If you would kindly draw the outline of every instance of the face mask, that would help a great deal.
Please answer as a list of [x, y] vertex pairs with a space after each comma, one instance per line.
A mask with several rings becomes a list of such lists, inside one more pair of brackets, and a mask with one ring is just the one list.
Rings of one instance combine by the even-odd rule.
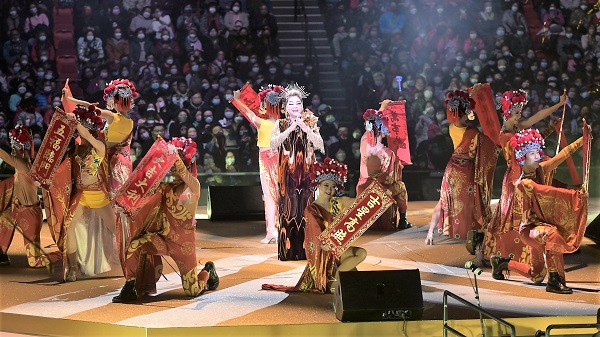
[[530, 67], [531, 71], [535, 72], [538, 68], [537, 66], [532, 66]]
[[199, 66], [197, 65], [193, 65], [191, 68], [193, 72], [198, 72], [199, 70]]
[[169, 35], [162, 35], [162, 40], [166, 42], [167, 41], [169, 41], [170, 37]]
[[172, 75], [176, 75], [178, 72], [178, 70], [176, 69], [171, 69], [170, 72]]
[[233, 111], [228, 111], [230, 110], [224, 112], [224, 116], [228, 119], [234, 118], [233, 117], [234, 114]]
[[543, 63], [540, 63], [540, 67], [543, 69], [544, 69], [549, 65], [545, 62], [541, 62]]
[[214, 7], [210, 7], [209, 9], [209, 13], [214, 14], [216, 12], [216, 8]]
[[260, 69], [258, 68], [260, 67], [253, 67], [252, 70], [253, 71], [251, 72], [258, 73]]
[[87, 35], [86, 37], [87, 41], [92, 41], [94, 40], [94, 36], [92, 35]]
[[313, 106], [318, 106], [320, 104], [320, 100], [318, 99], [313, 99], [311, 102]]
[[479, 57], [480, 60], [485, 61], [487, 59], [487, 55], [485, 54], [480, 54]]
[[108, 73], [106, 72], [101, 72], [100, 75], [100, 77], [104, 79], [108, 77]]
[[46, 56], [41, 56], [40, 59], [43, 63], [44, 62], [48, 61], [48, 57]]
[[456, 59], [457, 61], [462, 62], [464, 59], [464, 57], [462, 56], [457, 56]]
[[32, 123], [31, 120], [25, 120], [25, 124], [27, 127], [31, 126]]
[[510, 56], [510, 54], [511, 56], [510, 51], [504, 51], [503, 54], [503, 56]]
[[235, 13], [239, 12], [240, 8], [237, 6], [233, 6], [235, 7], [232, 7], [233, 12]]
[[168, 59], [167, 58], [166, 63], [170, 65], [173, 64], [174, 60], [173, 62], [173, 59]]
[[336, 155], [336, 159], [341, 162], [342, 162], [346, 159], [346, 155], [345, 153], [341, 153]]
[[275, 74], [277, 71], [277, 69], [275, 68], [269, 68], [269, 73], [271, 74]]
[[349, 37], [352, 38], [356, 38], [357, 34], [358, 33], [352, 32], [350, 34], [349, 32]]
[[431, 90], [425, 90], [424, 92], [424, 96], [426, 99], [430, 99], [432, 97], [433, 93]]
[[139, 40], [143, 40], [145, 37], [145, 35], [143, 34], [138, 34], [137, 37]]
[[185, 116], [179, 116], [178, 118], [178, 122], [181, 123], [185, 123], [187, 121], [187, 117]]
[[30, 10], [31, 14], [36, 15], [38, 11], [37, 8], [31, 8]]
[[17, 12], [15, 11], [10, 11], [10, 15], [13, 17], [17, 16]]
[[36, 147], [41, 145], [42, 141], [42, 139], [38, 138], [34, 138], [33, 141], [35, 147], [36, 145]]
[[437, 84], [441, 83], [441, 79], [442, 81], [441, 77], [434, 77], [434, 80], [433, 80], [435, 84]]
[[147, 122], [145, 123], [152, 125], [156, 122], [155, 121], [154, 119], [149, 119], [145, 121]]
[[115, 38], [115, 39], [120, 40], [122, 37], [122, 33], [116, 33], [114, 34]]
[[215, 31], [211, 31], [209, 34], [209, 36], [215, 38], [213, 37], [217, 37], [218, 33]]
[[412, 8], [408, 11], [411, 12], [409, 13], [413, 15], [417, 13], [417, 9], [416, 8]]
[[478, 80], [476, 79], [478, 78], [471, 78], [470, 81], [471, 84], [476, 84]]
[[207, 83], [203, 83], [202, 86], [202, 88], [206, 90], [207, 89], [209, 89], [210, 85]]
[[513, 12], [517, 12], [518, 10], [518, 6], [512, 6], [511, 9]]
[[438, 14], [442, 14], [444, 10], [442, 9], [444, 8], [439, 7], [441, 8], [437, 8], [437, 12]]
[[61, 102], [59, 101], [54, 101], [53, 104], [53, 106], [60, 106], [61, 104]]
[[325, 120], [325, 121], [327, 121], [325, 122], [330, 124], [335, 122], [336, 120], [335, 116], [331, 115], [328, 115]]
[[352, 151], [353, 155], [355, 158], [359, 158], [360, 156], [360, 149], [357, 149]]
[[283, 72], [283, 74], [287, 76], [291, 75], [292, 71], [289, 69], [284, 69]]
[[497, 30], [497, 35], [501, 37], [504, 36], [505, 32], [502, 30]]
[[460, 75], [459, 75], [461, 79], [467, 79], [469, 75], [470, 74], [466, 73], [462, 72], [464, 73], [460, 73]]
[[485, 10], [487, 13], [491, 13], [492, 11], [492, 7], [488, 6], [486, 8], [485, 6]]
[[8, 134], [6, 133], [0, 133], [0, 139], [6, 139], [8, 138]]
[[119, 8], [115, 8], [112, 10], [112, 14], [114, 15], [118, 15], [120, 14], [120, 10]]
[[211, 87], [212, 89], [217, 90], [219, 88], [219, 84], [212, 84]]
[[43, 77], [45, 73], [42, 71], [41, 72], [37, 72], [37, 76], [40, 78], [42, 78]]
[[553, 103], [558, 103], [560, 98], [560, 96], [559, 96], [553, 95], [555, 96], [551, 96], [551, 99]]
[[487, 77], [486, 80], [487, 83], [489, 83], [493, 82], [493, 78], [491, 77]]
[[515, 68], [520, 69], [522, 68], [523, 64], [524, 63], [517, 62], [519, 63], [515, 63]]
[[203, 162], [205, 166], [207, 166], [213, 163], [213, 159], [211, 158], [205, 158]]
[[579, 53], [574, 53], [574, 58], [578, 59], [579, 58], [581, 57], [581, 54]]
[[39, 35], [39, 40], [43, 42], [44, 41], [46, 41], [47, 37], [45, 35], [41, 35], [40, 37]]
[[235, 122], [238, 123], [242, 122], [243, 121], [243, 117], [239, 116], [236, 116], [234, 119]]
[[152, 82], [151, 87], [153, 90], [158, 90], [160, 86], [159, 83], [153, 83]]
[[589, 95], [590, 94], [586, 91], [585, 91], [580, 94], [583, 99], [584, 97], [584, 99], [588, 97]]
[[44, 91], [46, 92], [50, 92], [52, 90], [51, 86], [44, 86]]
[[226, 94], [225, 97], [226, 100], [228, 101], [232, 99], [233, 98], [233, 94]]
[[151, 14], [148, 12], [144, 12], [143, 15], [144, 18], [147, 19], [149, 18]]
[[576, 96], [575, 93], [576, 92], [569, 92], [568, 95], [568, 97], [572, 99]]
[[470, 34], [470, 38], [472, 39], [476, 39], [477, 35], [478, 34]]
[[19, 86], [18, 91], [20, 94], [24, 94], [27, 90], [26, 87], [20, 87]]
[[519, 36], [523, 36], [524, 34], [524, 32], [522, 31], [518, 31], [515, 33]]
[[145, 140], [149, 139], [150, 137], [149, 133], [145, 132], [142, 132], [140, 135], [141, 138]]
[[565, 35], [567, 39], [568, 37], [568, 39], [572, 38], [573, 34], [571, 33], [567, 33]]
[[375, 81], [374, 82], [375, 86], [379, 86], [378, 87], [383, 85], [384, 83], [383, 81], [379, 80]]
[[498, 68], [501, 72], [502, 71], [506, 70], [506, 66], [498, 66]]
[[225, 162], [227, 163], [225, 164], [230, 166], [234, 164], [235, 160], [235, 158], [233, 157], [226, 157]]
[[456, 73], [460, 71], [460, 66], [455, 66], [454, 68], [453, 66], [453, 71]]
[[213, 99], [212, 100], [212, 104], [215, 105], [219, 105], [221, 101], [219, 100], [221, 99], [215, 98]]
[[480, 66], [473, 66], [473, 70], [476, 72], [479, 72], [481, 68]]

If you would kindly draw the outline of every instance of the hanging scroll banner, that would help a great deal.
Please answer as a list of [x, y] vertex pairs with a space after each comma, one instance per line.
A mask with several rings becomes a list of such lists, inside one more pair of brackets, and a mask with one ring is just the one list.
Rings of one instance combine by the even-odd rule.
[[405, 101], [392, 101], [383, 112], [383, 115], [388, 117], [388, 129], [391, 135], [388, 137], [388, 146], [397, 156], [401, 160], [403, 164], [412, 164], [410, 157], [410, 149], [407, 129], [405, 105]]
[[177, 153], [169, 150], [169, 146], [163, 139], [159, 137], [152, 146], [125, 183], [117, 193], [115, 199], [117, 204], [124, 208], [129, 215], [134, 216], [153, 194], [158, 186], [168, 173], [178, 157]]
[[71, 138], [76, 131], [77, 121], [73, 119], [68, 118], [62, 109], [56, 108], [45, 136], [29, 173], [29, 175], [34, 181], [38, 181], [44, 189], [48, 189], [52, 183], [55, 175], [68, 147]]
[[[260, 117], [259, 109], [260, 105], [258, 94], [254, 90], [247, 82], [240, 90], [240, 99], [255, 115]], [[253, 127], [257, 129], [257, 127], [250, 117], [238, 103], [236, 100], [232, 99], [228, 102], [236, 107], [236, 108]]]
[[494, 96], [489, 83], [485, 83], [475, 94], [472, 99], [475, 101], [475, 112], [480, 123], [484, 134], [491, 139], [494, 144], [498, 146], [501, 146], [499, 138], [501, 128], [495, 104]]
[[363, 192], [359, 194], [353, 203], [341, 211], [331, 224], [318, 236], [322, 244], [329, 247], [329, 252], [338, 258], [394, 203], [390, 192], [384, 188], [379, 182], [373, 181]]

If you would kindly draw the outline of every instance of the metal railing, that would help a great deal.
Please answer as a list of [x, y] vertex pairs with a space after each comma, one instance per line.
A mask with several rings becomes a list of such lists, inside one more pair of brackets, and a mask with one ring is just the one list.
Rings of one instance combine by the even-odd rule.
[[548, 326], [545, 331], [545, 337], [550, 337], [551, 335], [551, 330], [566, 329], [586, 329], [595, 328], [599, 331], [597, 333], [592, 336], [595, 336], [600, 335], [600, 309], [598, 309], [597, 314], [597, 319], [596, 323], [582, 324], [584, 323], [576, 324], [553, 324]]
[[[502, 325], [508, 329], [510, 329], [510, 337], [516, 337], [516, 331], [514, 325], [513, 325], [489, 312], [482, 308], [468, 301], [449, 291], [445, 290], [443, 296], [443, 336], [446, 337], [448, 336], [448, 331], [452, 332], [456, 336], [466, 337], [466, 336], [448, 325], [448, 297], [451, 297], [462, 304], [476, 311], [481, 315], [488, 317]], [[485, 335], [484, 330], [481, 334]]]

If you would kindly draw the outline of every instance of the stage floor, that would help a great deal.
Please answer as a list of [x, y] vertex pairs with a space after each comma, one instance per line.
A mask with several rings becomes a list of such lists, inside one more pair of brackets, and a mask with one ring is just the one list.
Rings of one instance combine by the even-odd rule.
[[[295, 285], [305, 266], [305, 261], [277, 261], [276, 245], [258, 243], [264, 235], [264, 222], [214, 222], [200, 219], [197, 224], [197, 255], [201, 263], [214, 260], [220, 279], [220, 288], [196, 298], [188, 298], [182, 290], [180, 278], [167, 263], [164, 267], [165, 277], [158, 282], [158, 294], [144, 299], [135, 304], [113, 304], [110, 299], [117, 294], [124, 283], [120, 268], [94, 278], [88, 278], [69, 283], [62, 283], [58, 267], [51, 276], [45, 269], [32, 269], [27, 267], [21, 236], [17, 232], [9, 252], [12, 265], [0, 268], [0, 331], [21, 332], [34, 330], [15, 330], [15, 324], [8, 321], [20, 315], [40, 317], [40, 321], [46, 322], [43, 317], [74, 321], [108, 323], [114, 326], [154, 328], [179, 327], [203, 327], [268, 326], [298, 324], [342, 324], [335, 318], [332, 308], [332, 295], [278, 292], [260, 290], [263, 283]], [[434, 246], [425, 246], [424, 241], [435, 202], [410, 202], [408, 216], [414, 227], [403, 231], [391, 233], [367, 232], [356, 243], [367, 250], [369, 256], [357, 269], [362, 270], [419, 269], [425, 306], [422, 320], [441, 320], [443, 316], [442, 293], [448, 290], [474, 303], [474, 291], [471, 284], [472, 276], [464, 267], [465, 262], [474, 258], [464, 249], [464, 243], [449, 239], [437, 239]], [[508, 281], [493, 280], [489, 267], [478, 278], [481, 305], [485, 309], [503, 318], [567, 316], [595, 316], [600, 304], [600, 247], [585, 237], [579, 253], [565, 256], [568, 285], [574, 289], [574, 295], [562, 295], [547, 293], [544, 286], [537, 286], [520, 276], [513, 273]], [[478, 314], [450, 301], [450, 319], [478, 319]], [[588, 221], [592, 221], [600, 212], [600, 199], [590, 201]], [[43, 247], [53, 242], [45, 225], [41, 236]]]

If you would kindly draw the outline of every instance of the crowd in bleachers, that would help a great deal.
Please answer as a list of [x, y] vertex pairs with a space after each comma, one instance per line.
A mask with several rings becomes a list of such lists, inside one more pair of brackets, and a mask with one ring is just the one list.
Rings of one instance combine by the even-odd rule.
[[[362, 134], [362, 113], [367, 108], [377, 108], [383, 99], [405, 99], [412, 157], [416, 168], [443, 169], [452, 152], [444, 106], [444, 96], [450, 90], [468, 87], [478, 82], [489, 82], [497, 98], [505, 90], [522, 88], [529, 91], [529, 102], [522, 115], [527, 116], [558, 101], [563, 89], [567, 90], [571, 105], [567, 110], [565, 126], [569, 138], [579, 136], [582, 117], [592, 124], [595, 136], [600, 136], [600, 101], [597, 82], [600, 75], [600, 12], [593, 10], [594, 0], [530, 1], [525, 5], [519, 1], [415, 0], [320, 0], [326, 15], [325, 24], [348, 99], [349, 111], [332, 111], [311, 75], [316, 70], [311, 63], [299, 70], [279, 57], [278, 26], [269, 1], [227, 0], [190, 2], [145, 0], [49, 0], [27, 1], [7, 0], [0, 3], [2, 18], [0, 84], [0, 147], [9, 148], [7, 131], [17, 123], [25, 124], [32, 130], [36, 149], [40, 144], [55, 107], [60, 105], [60, 92], [67, 73], [74, 96], [103, 105], [102, 91], [111, 79], [130, 78], [141, 94], [131, 115], [135, 123], [132, 146], [132, 160], [139, 161], [158, 135], [168, 139], [179, 136], [189, 137], [200, 143], [198, 166], [200, 173], [258, 171], [256, 132], [227, 100], [247, 81], [257, 90], [266, 83], [285, 84], [295, 80], [313, 92], [305, 105], [319, 116], [328, 155], [348, 164], [351, 173], [358, 169], [359, 141]], [[76, 61], [74, 75], [60, 66], [69, 59]], [[64, 8], [71, 9], [71, 23], [56, 15]]]

